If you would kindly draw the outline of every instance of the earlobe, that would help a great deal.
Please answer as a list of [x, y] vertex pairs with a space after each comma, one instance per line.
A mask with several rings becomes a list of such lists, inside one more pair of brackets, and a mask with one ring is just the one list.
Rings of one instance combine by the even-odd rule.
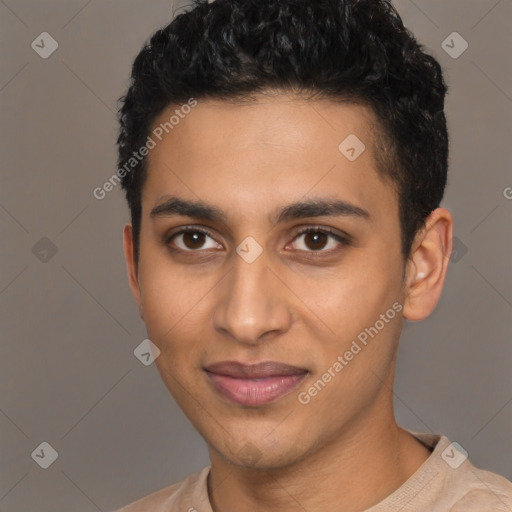
[[429, 316], [435, 308], [440, 298], [445, 279], [452, 247], [453, 227], [453, 220], [449, 211], [443, 208], [438, 208], [429, 215], [426, 221], [425, 226], [416, 236], [407, 265], [407, 274], [405, 288], [405, 295], [403, 315], [407, 320], [418, 321]]
[[135, 299], [139, 307], [139, 312], [142, 319], [142, 307], [138, 277], [138, 271], [134, 256], [133, 235], [132, 225], [129, 223], [124, 226], [123, 235], [123, 246], [127, 270], [127, 275], [130, 288]]

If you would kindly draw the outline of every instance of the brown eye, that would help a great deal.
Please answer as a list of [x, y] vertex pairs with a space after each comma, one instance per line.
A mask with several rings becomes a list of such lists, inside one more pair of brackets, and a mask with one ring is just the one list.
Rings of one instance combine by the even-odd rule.
[[314, 250], [318, 250], [324, 248], [328, 240], [328, 236], [324, 233], [320, 232], [309, 232], [304, 235], [304, 240], [305, 244], [309, 249]]
[[296, 237], [294, 241], [295, 248], [301, 251], [308, 252], [330, 253], [340, 246], [346, 246], [350, 245], [350, 240], [342, 236], [327, 229], [313, 228], [307, 228], [299, 233]]
[[205, 234], [201, 232], [194, 232], [190, 231], [182, 234], [182, 239], [185, 246], [190, 249], [199, 249], [204, 244], [205, 238]]
[[198, 251], [201, 249], [222, 249], [221, 245], [215, 242], [210, 233], [196, 228], [187, 228], [173, 234], [167, 239], [166, 243], [171, 246], [175, 246], [179, 250], [186, 252]]

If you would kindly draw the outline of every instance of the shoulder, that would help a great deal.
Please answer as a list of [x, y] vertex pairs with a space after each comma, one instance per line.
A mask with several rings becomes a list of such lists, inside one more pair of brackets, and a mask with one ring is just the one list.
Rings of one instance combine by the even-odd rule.
[[[172, 509], [179, 507], [180, 511], [184, 503], [190, 504], [194, 502], [201, 502], [207, 495], [206, 481], [210, 467], [208, 466], [181, 481], [154, 492], [131, 503], [114, 512], [167, 512]], [[188, 506], [182, 510], [186, 511], [190, 508]], [[189, 509], [194, 510], [194, 506]]]
[[512, 482], [497, 474], [476, 467], [468, 461], [463, 473], [462, 471], [459, 480], [454, 480], [454, 484], [460, 486], [463, 494], [453, 505], [449, 512], [481, 512], [491, 510], [494, 512], [510, 512], [512, 509]]
[[431, 450], [431, 455], [415, 473], [394, 493], [374, 508], [372, 512], [384, 512], [398, 507], [405, 512], [512, 512], [512, 483], [502, 476], [476, 466], [468, 459], [468, 454], [460, 444], [450, 441], [446, 436], [438, 434], [428, 434], [408, 431]]

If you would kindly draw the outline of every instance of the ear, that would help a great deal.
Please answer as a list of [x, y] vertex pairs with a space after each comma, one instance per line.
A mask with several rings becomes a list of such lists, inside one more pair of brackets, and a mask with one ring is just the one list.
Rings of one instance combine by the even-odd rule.
[[134, 256], [133, 233], [132, 225], [129, 223], [124, 226], [123, 235], [123, 246], [127, 269], [127, 273], [130, 289], [138, 305], [141, 318], [143, 318], [142, 313], [142, 304], [138, 279], [138, 271]]
[[414, 240], [406, 267], [405, 294], [403, 315], [407, 320], [418, 321], [429, 316], [435, 308], [440, 298], [452, 250], [453, 240], [453, 220], [449, 211], [444, 208], [436, 208], [426, 220], [424, 228], [419, 231]]

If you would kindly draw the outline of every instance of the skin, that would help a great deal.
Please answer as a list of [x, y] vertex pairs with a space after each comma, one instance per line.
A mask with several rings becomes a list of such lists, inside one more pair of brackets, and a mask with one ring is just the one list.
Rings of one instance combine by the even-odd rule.
[[[139, 267], [135, 266], [131, 224], [124, 227], [124, 247], [130, 286], [151, 339], [162, 353], [155, 361], [165, 385], [208, 445], [211, 464], [208, 487], [213, 510], [222, 512], [316, 510], [360, 511], [381, 501], [407, 480], [431, 453], [396, 423], [393, 410], [393, 385], [397, 347], [404, 317], [418, 322], [432, 312], [441, 294], [452, 246], [452, 217], [444, 207], [434, 210], [415, 240], [408, 261], [401, 256], [398, 197], [392, 183], [377, 172], [373, 134], [377, 128], [373, 112], [364, 106], [323, 100], [309, 101], [285, 92], [245, 104], [202, 100], [148, 155], [148, 177], [143, 190]], [[247, 408], [230, 402], [212, 387], [203, 369], [208, 364], [227, 360], [249, 363], [273, 360], [309, 369], [308, 377], [294, 390], [271, 404]], [[369, 219], [353, 216], [328, 216], [294, 219], [276, 225], [267, 217], [289, 203], [310, 198], [344, 200], [369, 212]], [[308, 390], [366, 328], [373, 325], [397, 301], [404, 307], [306, 406], [298, 401], [298, 393]], [[180, 216], [150, 217], [150, 210], [172, 195], [187, 200], [200, 200], [225, 211], [225, 223]], [[312, 245], [312, 235], [297, 235], [306, 226], [331, 229], [351, 236], [352, 244], [344, 246], [328, 235], [320, 245]], [[366, 150], [352, 163], [339, 151], [338, 145], [351, 133], [366, 144]], [[249, 235], [264, 249], [256, 260], [249, 264], [237, 254], [236, 247]], [[181, 234], [166, 243], [166, 238], [185, 226], [200, 226], [212, 232], [195, 244]], [[174, 107], [155, 120], [155, 126], [168, 118]]]

